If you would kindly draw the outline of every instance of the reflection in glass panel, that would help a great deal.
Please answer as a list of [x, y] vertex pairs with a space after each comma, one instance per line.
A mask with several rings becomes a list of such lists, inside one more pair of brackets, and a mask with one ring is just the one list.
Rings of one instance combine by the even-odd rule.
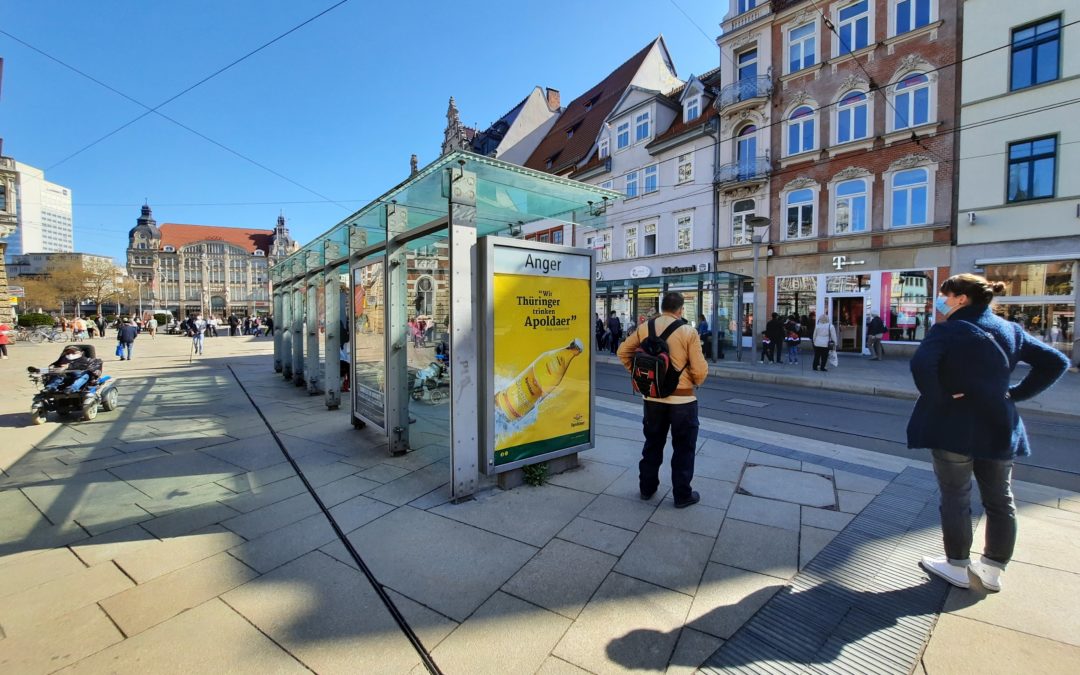
[[834, 293], [862, 292], [869, 289], [870, 275], [848, 275], [839, 274], [826, 276], [826, 293]]
[[410, 390], [409, 417], [416, 421], [410, 424], [408, 436], [410, 450], [418, 450], [436, 444], [449, 450], [450, 398], [449, 324], [450, 316], [450, 274], [449, 241], [444, 229], [440, 234], [424, 237], [409, 243], [406, 255], [407, 274], [406, 285], [407, 349], [408, 386]]
[[998, 315], [1023, 327], [1028, 334], [1056, 348], [1071, 357], [1075, 348], [1073, 342], [1075, 338], [1075, 307], [1072, 303], [1034, 304], [1009, 304], [995, 302], [991, 307]]
[[1064, 261], [1060, 262], [1019, 264], [986, 265], [984, 274], [989, 281], [1001, 281], [1006, 285], [1005, 296], [1030, 296], [1051, 295], [1072, 296], [1074, 291], [1073, 273], [1074, 261]]
[[353, 269], [353, 324], [350, 339], [353, 363], [353, 376], [351, 384], [354, 398], [354, 410], [366, 419], [385, 429], [385, 310], [383, 306], [385, 279], [383, 260], [381, 256]]
[[932, 303], [936, 293], [933, 271], [883, 272], [881, 286], [883, 295], [887, 294], [883, 299], [881, 315], [887, 329], [884, 340], [899, 341], [918, 341], [922, 340], [933, 321]]
[[776, 281], [776, 311], [784, 317], [796, 316], [800, 327], [800, 336], [805, 337], [811, 337], [816, 320], [817, 282], [817, 277], [812, 275], [805, 276], [779, 277]]

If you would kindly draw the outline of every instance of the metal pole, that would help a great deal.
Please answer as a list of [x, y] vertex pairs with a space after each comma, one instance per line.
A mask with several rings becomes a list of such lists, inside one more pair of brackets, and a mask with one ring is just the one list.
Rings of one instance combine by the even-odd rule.
[[751, 331], [752, 343], [752, 350], [751, 355], [752, 363], [758, 360], [759, 348], [759, 334], [758, 325], [760, 317], [759, 296], [759, 259], [760, 237], [754, 233], [752, 236], [753, 250], [753, 310]]
[[[325, 332], [325, 360], [323, 378], [326, 404], [328, 409], [335, 410], [339, 408], [341, 400], [340, 358], [341, 340], [341, 297], [339, 277], [337, 267], [324, 272], [324, 286]], [[327, 250], [327, 258], [331, 258], [328, 245]]]

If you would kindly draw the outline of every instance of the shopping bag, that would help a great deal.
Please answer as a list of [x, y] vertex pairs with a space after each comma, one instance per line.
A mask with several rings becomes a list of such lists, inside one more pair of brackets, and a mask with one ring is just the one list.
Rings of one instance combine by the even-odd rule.
[[115, 354], [115, 356], [120, 357], [123, 355], [123, 348], [121, 343], [118, 343], [116, 347]]
[[829, 350], [828, 358], [828, 362], [830, 366], [834, 367], [838, 367], [838, 358], [836, 350]]

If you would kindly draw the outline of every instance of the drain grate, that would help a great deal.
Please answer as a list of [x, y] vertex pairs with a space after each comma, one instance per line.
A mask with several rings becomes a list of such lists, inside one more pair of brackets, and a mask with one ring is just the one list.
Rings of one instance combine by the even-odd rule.
[[949, 587], [942, 579], [931, 578], [916, 565], [921, 556], [940, 547], [937, 488], [933, 472], [907, 467], [783, 589], [774, 596], [700, 668], [707, 673], [793, 674], [797, 673], [907, 675], [914, 669], [943, 606]]

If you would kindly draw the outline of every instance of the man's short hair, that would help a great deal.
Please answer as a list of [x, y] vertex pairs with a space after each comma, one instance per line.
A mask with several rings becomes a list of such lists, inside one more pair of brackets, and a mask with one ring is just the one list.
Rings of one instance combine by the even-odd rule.
[[68, 353], [73, 353], [75, 352], [82, 353], [82, 349], [79, 347], [74, 345], [70, 345], [64, 348], [63, 353], [67, 354]]
[[618, 313], [614, 310], [611, 310], [609, 314], [609, 316], [616, 316], [617, 314]]
[[665, 312], [676, 312], [684, 306], [684, 299], [681, 293], [672, 291], [670, 291], [664, 294], [661, 304], [661, 310]]

